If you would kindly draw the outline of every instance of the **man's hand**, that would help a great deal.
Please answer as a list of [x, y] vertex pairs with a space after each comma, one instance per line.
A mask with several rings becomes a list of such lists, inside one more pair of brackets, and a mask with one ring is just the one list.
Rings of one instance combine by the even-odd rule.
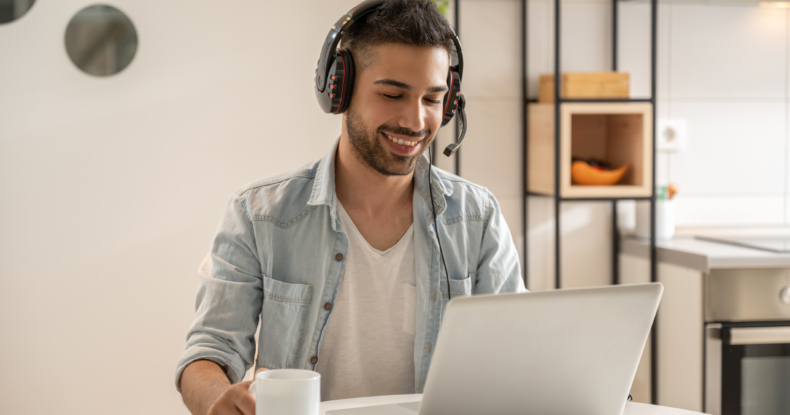
[[[249, 392], [249, 388], [252, 381], [244, 381], [228, 387], [210, 407], [207, 415], [255, 415], [255, 397]], [[255, 374], [268, 370], [267, 368], [261, 368]]]
[[[194, 415], [255, 415], [255, 397], [248, 391], [251, 381], [244, 381], [232, 386], [223, 370], [216, 363], [205, 360], [201, 360], [192, 363], [185, 369], [181, 379], [182, 396], [186, 405]], [[269, 370], [261, 367], [256, 373]]]
[[243, 381], [227, 388], [214, 402], [208, 410], [208, 415], [255, 415], [255, 398], [248, 391], [251, 381]]

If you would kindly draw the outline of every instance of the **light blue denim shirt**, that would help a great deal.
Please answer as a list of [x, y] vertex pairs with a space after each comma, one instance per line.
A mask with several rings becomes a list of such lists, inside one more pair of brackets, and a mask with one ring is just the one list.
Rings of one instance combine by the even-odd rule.
[[[213, 361], [223, 367], [231, 382], [237, 383], [254, 363], [256, 348], [254, 334], [261, 317], [256, 368], [299, 368], [314, 370], [320, 356], [320, 345], [344, 272], [349, 244], [347, 235], [338, 218], [334, 175], [337, 144], [321, 159], [276, 177], [253, 183], [236, 192], [226, 207], [209, 253], [200, 267], [195, 319], [187, 334], [186, 348], [177, 365], [176, 384], [187, 365], [201, 359]], [[439, 169], [432, 168], [433, 195], [452, 296], [526, 291], [521, 276], [518, 255], [496, 199], [488, 190]], [[423, 156], [415, 167], [413, 209], [417, 304], [414, 355], [416, 394], [423, 389], [448, 295], [429, 196], [428, 159]]]

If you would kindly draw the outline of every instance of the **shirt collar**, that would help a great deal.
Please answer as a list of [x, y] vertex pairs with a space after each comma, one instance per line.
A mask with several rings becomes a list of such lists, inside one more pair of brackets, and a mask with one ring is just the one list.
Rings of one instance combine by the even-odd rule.
[[310, 198], [308, 202], [308, 206], [325, 205], [330, 208], [331, 224], [334, 231], [338, 231], [338, 219], [336, 202], [335, 181], [335, 158], [339, 143], [339, 137], [328, 153], [322, 157], [318, 164]]
[[[339, 138], [328, 153], [319, 161], [311, 195], [307, 205], [313, 206], [318, 205], [327, 205], [330, 209], [333, 230], [337, 231], [338, 218], [337, 213], [335, 185], [335, 161], [339, 143]], [[453, 193], [451, 188], [446, 187], [436, 168], [429, 169], [430, 163], [427, 156], [423, 154], [418, 161], [414, 171], [414, 178], [415, 188], [422, 197], [425, 203], [430, 203], [430, 192], [428, 186], [428, 173], [430, 169], [433, 193], [437, 216], [445, 211], [447, 205], [445, 196], [449, 196]]]
[[430, 194], [428, 179], [428, 174], [430, 170], [430, 181], [433, 186], [433, 194], [436, 211], [437, 216], [442, 214], [445, 210], [447, 205], [446, 200], [446, 196], [452, 195], [452, 188], [446, 187], [439, 173], [439, 170], [435, 168], [430, 168], [430, 162], [427, 156], [423, 155], [418, 161], [414, 173], [414, 178], [415, 188], [423, 198], [426, 204], [430, 203]]

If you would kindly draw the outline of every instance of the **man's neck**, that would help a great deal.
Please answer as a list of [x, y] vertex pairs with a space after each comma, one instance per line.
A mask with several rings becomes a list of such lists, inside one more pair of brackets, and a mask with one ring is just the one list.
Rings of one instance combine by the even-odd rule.
[[411, 211], [413, 192], [413, 173], [401, 176], [385, 175], [375, 170], [358, 155], [354, 151], [350, 142], [344, 131], [339, 143], [335, 165], [335, 188], [338, 199], [345, 209], [363, 213], [365, 216], [372, 217], [380, 215], [390, 215], [393, 210], [402, 212], [406, 208]]

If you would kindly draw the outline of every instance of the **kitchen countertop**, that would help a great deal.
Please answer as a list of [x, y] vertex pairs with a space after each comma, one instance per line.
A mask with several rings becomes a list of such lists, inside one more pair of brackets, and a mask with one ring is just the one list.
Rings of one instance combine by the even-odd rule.
[[[747, 237], [767, 237], [790, 236], [790, 229], [786, 228], [686, 228], [677, 230], [675, 237], [669, 240], [657, 240], [657, 257], [658, 261], [698, 270], [705, 273], [713, 269], [774, 268], [790, 267], [790, 253], [778, 253], [757, 249], [700, 239], [697, 237], [734, 237], [738, 236]], [[630, 255], [649, 259], [649, 251], [650, 243], [649, 239], [626, 236], [621, 241], [621, 254]]]

